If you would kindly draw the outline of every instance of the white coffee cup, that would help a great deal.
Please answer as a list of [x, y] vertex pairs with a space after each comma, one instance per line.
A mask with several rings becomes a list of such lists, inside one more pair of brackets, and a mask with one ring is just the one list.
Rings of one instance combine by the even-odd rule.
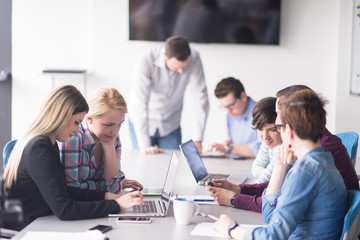
[[[177, 224], [182, 225], [187, 225], [190, 223], [191, 217], [198, 215], [200, 211], [200, 207], [199, 206], [193, 199], [182, 198], [178, 198], [173, 201], [173, 208], [176, 221]], [[195, 213], [194, 211], [195, 207], [196, 209]]]

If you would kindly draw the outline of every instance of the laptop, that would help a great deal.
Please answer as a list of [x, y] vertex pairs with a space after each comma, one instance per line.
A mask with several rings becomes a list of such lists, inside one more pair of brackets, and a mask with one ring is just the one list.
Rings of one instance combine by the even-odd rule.
[[144, 195], [143, 197], [145, 202], [146, 202], [146, 206], [135, 206], [126, 210], [121, 211], [120, 213], [114, 214], [109, 214], [108, 217], [164, 217], [167, 215], [174, 185], [177, 171], [179, 163], [177, 156], [173, 153], [172, 153], [168, 169], [164, 183], [164, 187], [163, 187], [161, 196], [148, 196]]
[[222, 174], [208, 173], [203, 162], [201, 157], [198, 152], [194, 143], [192, 140], [190, 140], [180, 145], [180, 148], [184, 155], [188, 163], [197, 183], [201, 185], [205, 185], [206, 183], [215, 179], [226, 179], [231, 175], [227, 174]]

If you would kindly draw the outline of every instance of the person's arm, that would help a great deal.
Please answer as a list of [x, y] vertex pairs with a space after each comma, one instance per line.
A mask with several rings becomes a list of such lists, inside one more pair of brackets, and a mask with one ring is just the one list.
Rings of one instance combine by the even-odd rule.
[[293, 151], [292, 151], [285, 146], [281, 145], [276, 149], [275, 158], [275, 166], [269, 182], [268, 189], [267, 187], [266, 195], [275, 193], [276, 192], [280, 189], [284, 181], [287, 172], [288, 166], [288, 164], [293, 162], [295, 158], [294, 155]]
[[[85, 154], [90, 154], [87, 152], [82, 150], [81, 147], [83, 144], [83, 140], [80, 134], [76, 134], [71, 137], [67, 142], [60, 142], [58, 143], [60, 150], [60, 157], [63, 168], [65, 172], [65, 178], [68, 185], [79, 188], [97, 189], [99, 183], [95, 181], [90, 179], [86, 179], [86, 176], [82, 175], [83, 179], [79, 179], [81, 167], [85, 167], [83, 160], [90, 158], [85, 156]], [[84, 170], [83, 173], [84, 175]]]
[[130, 114], [132, 119], [138, 142], [139, 148], [142, 149], [151, 146], [150, 138], [149, 133], [149, 123], [148, 119], [149, 115], [148, 110], [148, 105], [150, 97], [151, 85], [151, 73], [154, 66], [149, 56], [150, 52], [148, 52], [139, 58], [136, 64], [134, 75], [132, 97], [132, 106]]
[[280, 191], [275, 192], [271, 194], [264, 192], [262, 199], [263, 201], [262, 214], [264, 221], [268, 223], [267, 228], [257, 228], [250, 234], [257, 239], [268, 239], [271, 233], [272, 239], [287, 239], [294, 230], [304, 216], [309, 206], [317, 192], [318, 180], [314, 173], [313, 169], [311, 167], [305, 170], [303, 169], [298, 169], [296, 173], [289, 174], [289, 176], [281, 189], [281, 201], [279, 201]]
[[[22, 161], [26, 161], [26, 167], [30, 176], [38, 187], [42, 196], [54, 214], [58, 217], [63, 220], [88, 219], [88, 218], [103, 217], [110, 213], [115, 213], [120, 211], [120, 208], [117, 202], [113, 200], [89, 201], [74, 201], [69, 194], [64, 178], [64, 173], [61, 166], [57, 148], [54, 148], [49, 140], [43, 139], [32, 144], [25, 149]], [[86, 199], [87, 192], [91, 190], [83, 190], [79, 189], [79, 195], [85, 195], [83, 198]], [[76, 191], [74, 188], [70, 191]], [[101, 194], [98, 191], [97, 194]]]
[[[267, 149], [266, 154], [261, 156], [265, 157], [263, 162], [267, 162], [267, 164], [264, 170], [262, 172], [261, 170], [261, 175], [257, 177], [256, 183], [260, 183], [269, 181], [274, 169], [275, 165], [275, 150], [278, 148], [276, 147], [272, 149]], [[258, 156], [260, 157], [262, 152], [260, 149]]]
[[239, 184], [240, 189], [242, 194], [250, 195], [261, 196], [265, 188], [266, 189], [268, 187], [268, 183], [270, 182], [263, 182], [265, 183], [255, 184]]
[[208, 145], [205, 151], [208, 152], [218, 152], [226, 154], [228, 153], [234, 154], [246, 157], [253, 158], [254, 156], [251, 150], [248, 145], [232, 144], [230, 144], [232, 149], [231, 150], [229, 153], [228, 151], [226, 144], [227, 145], [226, 143], [213, 143], [209, 145]]
[[340, 140], [337, 136], [332, 134], [325, 128], [324, 135], [321, 140], [321, 144], [326, 152], [330, 152], [333, 156], [336, 168], [338, 169], [344, 181], [347, 190], [359, 190], [359, 180], [352, 161], [349, 156], [347, 150]]
[[261, 196], [251, 195], [240, 194], [236, 194], [234, 201], [234, 208], [248, 210], [261, 213], [262, 211], [262, 198]]
[[191, 73], [189, 83], [189, 87], [193, 100], [194, 118], [195, 116], [193, 127], [193, 141], [200, 143], [197, 146], [199, 152], [202, 152], [202, 148], [201, 143], [202, 142], [205, 129], [206, 122], [209, 110], [209, 105], [207, 89], [205, 81], [202, 63], [199, 54], [194, 50], [192, 50], [191, 60]]
[[[228, 216], [226, 215], [220, 215], [220, 217], [218, 221], [217, 221], [213, 224], [213, 228], [218, 232], [222, 233], [224, 235], [228, 235], [228, 228], [231, 223], [236, 222]], [[236, 239], [243, 239], [244, 237], [245, 231], [246, 233], [247, 228], [239, 226], [238, 226], [232, 230], [229, 237]]]
[[234, 201], [234, 207], [237, 208], [261, 213], [262, 211], [262, 198], [261, 196], [264, 190], [268, 186], [268, 182], [263, 182], [265, 183], [257, 184], [240, 184], [239, 186], [241, 190], [241, 193], [236, 195]]
[[263, 142], [258, 153], [253, 163], [251, 170], [252, 175], [256, 178], [259, 178], [270, 162], [269, 152], [264, 143]]
[[102, 178], [104, 186], [106, 190], [113, 193], [117, 193], [121, 192], [122, 188], [122, 184], [125, 177], [124, 173], [120, 169], [119, 164], [120, 166], [120, 161], [121, 145], [120, 140], [118, 135], [116, 138], [111, 140], [108, 142], [101, 142], [103, 148], [104, 156], [104, 169]]

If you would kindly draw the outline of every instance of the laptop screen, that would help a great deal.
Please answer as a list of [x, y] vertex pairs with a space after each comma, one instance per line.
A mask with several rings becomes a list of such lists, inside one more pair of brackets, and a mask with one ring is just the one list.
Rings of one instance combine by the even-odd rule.
[[197, 182], [203, 178], [207, 175], [207, 171], [205, 167], [193, 141], [191, 140], [190, 140], [180, 145], [181, 149], [187, 160], [195, 178]]
[[172, 194], [173, 188], [175, 182], [176, 174], [178, 166], [178, 160], [177, 156], [173, 153], [172, 154], [169, 165], [166, 178], [165, 179], [163, 190], [161, 198], [166, 201], [169, 202]]

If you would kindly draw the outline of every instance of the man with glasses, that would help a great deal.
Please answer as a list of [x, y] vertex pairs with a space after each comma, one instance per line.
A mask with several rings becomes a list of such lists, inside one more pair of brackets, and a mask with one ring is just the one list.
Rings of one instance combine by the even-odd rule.
[[221, 107], [227, 111], [227, 115], [228, 139], [222, 143], [215, 143], [211, 144], [207, 147], [206, 152], [217, 152], [231, 154], [236, 157], [243, 157], [254, 158], [258, 152], [261, 144], [261, 140], [258, 136], [256, 130], [252, 128], [252, 111], [256, 103], [256, 102], [246, 95], [244, 87], [240, 81], [232, 77], [224, 78], [218, 83], [214, 92], [219, 102]]
[[[217, 187], [209, 187], [208, 191], [216, 198], [220, 205], [230, 206], [236, 208], [258, 212], [262, 212], [262, 193], [268, 186], [268, 182], [257, 184], [242, 184], [238, 185], [231, 183], [226, 180], [216, 180], [221, 182], [221, 187], [219, 182], [215, 183], [214, 181], [210, 184]], [[347, 190], [359, 190], [359, 181], [354, 167], [345, 147], [337, 136], [332, 134], [325, 128], [324, 134], [321, 140], [321, 144], [326, 152], [330, 152], [333, 156], [336, 168], [338, 169], [344, 181]], [[299, 91], [310, 88], [304, 85], [292, 85], [277, 92], [276, 96], [277, 98], [276, 106], [280, 98], [287, 97]], [[277, 117], [275, 121], [275, 126], [278, 132], [284, 126], [279, 117]], [[297, 130], [292, 127], [295, 131]]]

